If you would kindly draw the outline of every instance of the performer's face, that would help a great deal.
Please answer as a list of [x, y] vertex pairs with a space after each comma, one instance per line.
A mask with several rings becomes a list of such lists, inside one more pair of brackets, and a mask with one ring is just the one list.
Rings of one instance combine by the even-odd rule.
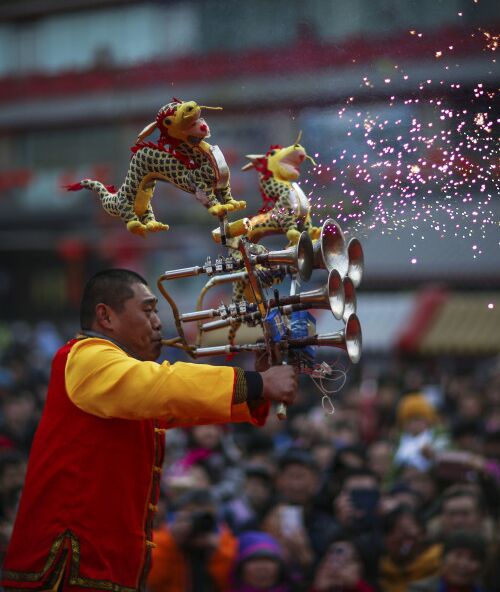
[[114, 325], [113, 330], [116, 340], [141, 359], [147, 361], [154, 361], [159, 357], [161, 350], [161, 331], [162, 327], [157, 310], [157, 299], [146, 285], [138, 283], [132, 285], [134, 296], [126, 300], [121, 311], [114, 313]]

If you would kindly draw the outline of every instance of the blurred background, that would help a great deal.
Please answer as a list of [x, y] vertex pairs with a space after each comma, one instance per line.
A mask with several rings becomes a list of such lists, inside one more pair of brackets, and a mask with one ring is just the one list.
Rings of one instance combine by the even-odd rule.
[[[219, 144], [231, 168], [233, 195], [248, 201], [247, 215], [255, 214], [261, 205], [256, 172], [240, 172], [248, 153], [264, 153], [271, 144], [291, 145], [302, 129], [302, 141], [319, 166], [303, 166], [301, 184], [313, 203], [313, 220], [318, 226], [328, 215], [335, 218], [348, 236], [357, 236], [363, 243], [367, 265], [358, 308], [364, 326], [365, 352], [388, 352], [403, 342], [417, 353], [477, 355], [499, 351], [497, 292], [500, 284], [498, 260], [499, 234], [498, 163], [494, 92], [499, 80], [494, 22], [498, 23], [498, 8], [494, 0], [406, 1], [258, 1], [247, 4], [232, 1], [136, 2], [104, 1], [0, 2], [0, 184], [3, 207], [0, 219], [0, 319], [5, 320], [74, 322], [82, 285], [89, 273], [108, 265], [129, 266], [142, 272], [152, 281], [165, 269], [201, 264], [207, 255], [219, 252], [209, 237], [215, 221], [188, 195], [164, 183], [158, 184], [153, 205], [158, 219], [170, 224], [171, 231], [142, 240], [125, 232], [119, 221], [106, 216], [92, 192], [68, 193], [63, 187], [87, 176], [120, 186], [126, 172], [132, 146], [138, 133], [173, 96], [224, 107], [223, 112], [207, 112], [214, 145]], [[189, 305], [202, 284], [186, 279], [174, 288]], [[417, 339], [407, 339], [423, 306], [429, 313]], [[431, 305], [424, 296], [431, 290], [439, 293]], [[281, 240], [268, 243], [282, 249]]]
[[[423, 389], [438, 406], [448, 399], [448, 386], [463, 378], [475, 394], [498, 389], [500, 341], [500, 220], [498, 138], [498, 36], [500, 9], [496, 0], [251, 0], [168, 0], [147, 2], [120, 0], [0, 0], [0, 351], [3, 357], [0, 378], [4, 406], [13, 405], [13, 393], [31, 393], [17, 409], [27, 435], [42, 401], [51, 354], [78, 328], [78, 308], [82, 287], [90, 274], [106, 266], [129, 267], [144, 274], [152, 286], [164, 270], [197, 265], [220, 252], [209, 233], [218, 224], [191, 196], [160, 182], [152, 202], [157, 219], [170, 225], [170, 231], [143, 239], [127, 232], [120, 220], [108, 217], [92, 192], [68, 193], [63, 187], [85, 177], [120, 186], [138, 133], [173, 96], [224, 109], [205, 113], [211, 128], [211, 143], [220, 146], [230, 167], [233, 196], [247, 201], [246, 215], [254, 215], [262, 205], [256, 171], [242, 172], [246, 154], [266, 152], [271, 144], [291, 145], [302, 130], [302, 143], [318, 164], [304, 164], [299, 182], [311, 201], [313, 222], [319, 226], [328, 216], [336, 219], [348, 237], [359, 237], [365, 252], [365, 274], [357, 296], [364, 341], [362, 362], [349, 370], [348, 384], [362, 398], [375, 401], [384, 385], [397, 385], [396, 391]], [[192, 277], [169, 285], [183, 312], [192, 311], [204, 279]], [[480, 414], [492, 413], [500, 427], [500, 396], [480, 401]], [[2, 412], [6, 442], [26, 453], [30, 444], [7, 431], [8, 413]], [[160, 302], [167, 337], [175, 336], [167, 304]], [[221, 287], [204, 302], [211, 307], [230, 293]], [[318, 326], [335, 331], [330, 318], [318, 313]], [[308, 288], [320, 287], [326, 279], [316, 271]], [[285, 248], [282, 236], [263, 243], [272, 248]], [[183, 357], [176, 351], [165, 353], [172, 359]]]

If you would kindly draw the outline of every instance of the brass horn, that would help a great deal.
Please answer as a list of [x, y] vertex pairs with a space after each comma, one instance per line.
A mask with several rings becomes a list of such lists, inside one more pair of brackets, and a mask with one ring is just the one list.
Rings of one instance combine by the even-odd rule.
[[314, 268], [326, 269], [329, 271], [336, 269], [342, 278], [346, 276], [348, 270], [349, 262], [347, 255], [345, 238], [339, 225], [332, 219], [327, 219], [322, 226], [319, 240], [315, 241], [313, 248], [314, 254]]
[[362, 339], [361, 325], [356, 314], [352, 314], [348, 319], [343, 331], [315, 336], [289, 340], [289, 346], [305, 346], [309, 345], [335, 347], [343, 349], [347, 352], [349, 358], [352, 363], [357, 363], [361, 357]]
[[357, 238], [351, 238], [347, 244], [348, 264], [347, 276], [352, 280], [354, 287], [358, 287], [362, 279], [364, 268], [364, 256], [363, 249], [360, 242]]
[[272, 251], [251, 257], [252, 261], [259, 264], [267, 266], [279, 265], [283, 264], [292, 266], [297, 268], [300, 278], [304, 281], [309, 280], [313, 269], [313, 247], [311, 239], [307, 232], [302, 232], [297, 245], [288, 249], [277, 251]]
[[[330, 271], [327, 284], [321, 288], [300, 293], [293, 296], [285, 297], [279, 300], [280, 305], [292, 305], [291, 310], [308, 308], [327, 309], [331, 310], [334, 316], [338, 319], [343, 318], [345, 303], [344, 287], [341, 277], [337, 270]], [[276, 306], [276, 302], [271, 300], [271, 305]], [[285, 312], [289, 312], [285, 308]]]
[[356, 313], [357, 307], [357, 302], [355, 289], [354, 282], [347, 276], [343, 279], [343, 283], [345, 298], [345, 304], [343, 316], [343, 320], [346, 322], [351, 315]]

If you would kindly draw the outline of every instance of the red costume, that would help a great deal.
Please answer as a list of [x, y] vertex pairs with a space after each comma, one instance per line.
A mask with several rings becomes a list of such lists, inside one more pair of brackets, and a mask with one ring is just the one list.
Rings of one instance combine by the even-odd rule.
[[[2, 584], [7, 588], [42, 590], [54, 589], [64, 578], [64, 590], [104, 590], [116, 592], [143, 590], [150, 565], [152, 542], [152, 522], [157, 501], [164, 448], [164, 429], [152, 418], [131, 418], [133, 411], [121, 412], [122, 418], [84, 411], [68, 393], [66, 368], [72, 348], [83, 360], [87, 351], [95, 351], [89, 361], [102, 360], [102, 369], [98, 365], [96, 372], [116, 373], [116, 377], [104, 384], [103, 393], [91, 394], [92, 404], [98, 399], [112, 399], [112, 390], [120, 389], [133, 372], [144, 372], [164, 378], [172, 393], [154, 393], [156, 399], [163, 397], [171, 407], [164, 417], [163, 427], [189, 423], [185, 407], [186, 391], [181, 388], [193, 374], [198, 378], [207, 371], [212, 391], [217, 383], [229, 403], [213, 411], [199, 408], [205, 404], [194, 400], [193, 423], [244, 421], [262, 422], [267, 409], [260, 408], [257, 419], [253, 419], [246, 404], [233, 404], [233, 391], [241, 381], [240, 370], [219, 367], [219, 374], [202, 365], [140, 362], [130, 358], [116, 346], [102, 340], [88, 339], [86, 344], [73, 340], [60, 349], [54, 359], [45, 409], [33, 443], [25, 485], [12, 538], [4, 565]], [[80, 377], [76, 377], [80, 391], [94, 372], [84, 366]], [[141, 398], [146, 399], [152, 387], [146, 382]], [[120, 369], [109, 370], [110, 360]], [[227, 384], [232, 371], [233, 384]]]

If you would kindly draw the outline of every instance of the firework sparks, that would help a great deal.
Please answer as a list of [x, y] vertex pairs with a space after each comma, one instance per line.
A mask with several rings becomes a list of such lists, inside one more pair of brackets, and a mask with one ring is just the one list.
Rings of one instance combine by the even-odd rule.
[[[424, 240], [427, 229], [431, 229], [444, 239], [449, 236], [460, 237], [471, 242], [471, 257], [477, 258], [484, 252], [483, 242], [489, 229], [500, 229], [496, 202], [500, 193], [498, 162], [498, 133], [492, 133], [499, 121], [495, 117], [493, 105], [498, 93], [480, 81], [475, 84], [470, 97], [465, 98], [461, 83], [428, 78], [415, 84], [417, 91], [426, 91], [429, 87], [446, 89], [443, 97], [427, 96], [421, 92], [415, 96], [401, 98], [389, 91], [389, 102], [372, 112], [368, 107], [358, 108], [352, 96], [337, 112], [336, 119], [345, 136], [344, 148], [329, 162], [315, 167], [309, 195], [321, 218], [331, 215], [355, 233], [366, 234], [370, 231], [396, 235], [404, 228], [416, 239]], [[385, 87], [409, 78], [400, 66], [394, 65], [394, 74], [382, 78], [381, 84]], [[499, 37], [481, 30], [487, 42], [487, 48], [495, 52]], [[435, 51], [433, 55], [446, 70], [451, 66], [441, 60], [445, 52], [454, 52], [454, 46], [450, 45], [444, 50]], [[319, 189], [325, 190], [336, 199], [316, 199]], [[364, 76], [359, 87], [374, 86], [374, 79]], [[409, 35], [421, 37], [421, 33], [410, 29]], [[417, 257], [410, 257], [410, 263], [416, 265]]]
[[499, 42], [500, 35], [496, 34], [496, 35], [487, 31], [480, 29], [481, 34], [482, 33], [486, 40], [486, 49], [487, 49], [494, 52], [497, 50]]

